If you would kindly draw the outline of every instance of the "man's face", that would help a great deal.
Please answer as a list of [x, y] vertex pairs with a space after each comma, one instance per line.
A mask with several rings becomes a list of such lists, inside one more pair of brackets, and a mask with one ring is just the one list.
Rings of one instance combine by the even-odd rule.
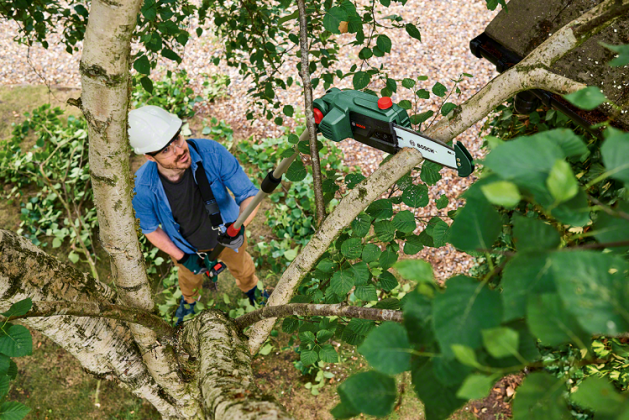
[[154, 156], [146, 155], [147, 159], [155, 162], [164, 169], [170, 169], [174, 170], [181, 169], [186, 169], [190, 167], [191, 163], [189, 148], [182, 135], [180, 134], [161, 151]]

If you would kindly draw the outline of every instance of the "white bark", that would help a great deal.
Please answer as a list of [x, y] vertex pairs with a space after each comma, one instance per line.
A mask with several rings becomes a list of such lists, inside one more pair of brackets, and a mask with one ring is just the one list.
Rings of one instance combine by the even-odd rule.
[[[616, 5], [614, 0], [608, 0], [601, 4], [555, 33], [520, 63], [491, 81], [474, 96], [454, 110], [424, 133], [430, 137], [448, 142], [483, 118], [499, 105], [520, 91], [532, 89], [541, 89], [561, 94], [570, 93], [586, 86], [547, 71], [551, 64], [582, 43], [599, 30], [609, 25], [610, 21], [598, 23], [597, 29], [591, 30], [588, 34], [575, 36], [574, 31], [605, 13]], [[281, 277], [276, 288], [269, 301], [268, 305], [282, 305], [288, 303], [302, 280], [340, 232], [361, 211], [374, 200], [379, 197], [403, 175], [422, 162], [422, 155], [415, 149], [405, 149], [373, 173], [346, 196], [324, 222], [308, 244], [291, 264]], [[249, 348], [252, 353], [256, 353], [267, 338], [276, 319], [266, 319], [252, 326], [250, 331]], [[358, 195], [356, 191], [364, 191], [369, 197]], [[622, 0], [622, 6], [629, 4], [629, 0]], [[393, 167], [395, 172], [391, 173]]]
[[[143, 0], [106, 1], [92, 0], [80, 66], [82, 89], [82, 109], [89, 125], [91, 175], [102, 243], [112, 259], [112, 273], [118, 289], [121, 303], [150, 311], [155, 308], [137, 237], [135, 218], [131, 202], [132, 188], [128, 157], [127, 128], [129, 85], [130, 41]], [[190, 397], [177, 374], [174, 354], [166, 347], [154, 347], [157, 337], [154, 331], [136, 324], [130, 324], [130, 329], [144, 356], [144, 361], [152, 376], [171, 398], [181, 415], [192, 418], [200, 411], [197, 402]]]
[[[48, 337], [75, 357], [87, 371], [104, 378], [119, 380], [121, 384], [130, 389], [134, 394], [151, 402], [165, 418], [174, 418], [177, 412], [170, 403], [162, 397], [163, 392], [146, 368], [139, 349], [131, 344], [133, 339], [128, 327], [121, 322], [94, 318], [82, 318], [62, 316], [43, 318], [32, 318], [22, 321], [28, 326], [37, 330]], [[116, 297], [115, 293], [108, 287], [88, 275], [80, 273], [70, 264], [60, 263], [37, 248], [26, 239], [11, 232], [0, 230], [0, 311], [5, 312], [11, 304], [29, 297], [34, 301], [96, 302], [113, 303]]]
[[293, 418], [284, 408], [270, 397], [262, 394], [255, 384], [251, 364], [251, 356], [245, 342], [239, 334], [234, 322], [221, 312], [209, 310], [204, 312], [187, 324], [182, 337], [192, 365], [197, 372], [196, 381], [200, 390], [200, 398], [203, 404], [204, 418], [216, 420], [289, 420]]

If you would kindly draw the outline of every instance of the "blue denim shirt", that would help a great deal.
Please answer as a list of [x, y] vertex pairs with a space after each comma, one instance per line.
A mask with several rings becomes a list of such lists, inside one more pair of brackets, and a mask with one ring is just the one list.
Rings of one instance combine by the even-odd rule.
[[[256, 195], [258, 190], [249, 179], [234, 156], [227, 151], [224, 146], [212, 140], [202, 139], [190, 139], [197, 147], [199, 153], [189, 144], [189, 149], [191, 160], [191, 170], [194, 175], [198, 166], [197, 162], [201, 161], [219, 208], [224, 223], [232, 222], [236, 220], [239, 214], [239, 206], [246, 198]], [[178, 248], [187, 253], [197, 252], [195, 248], [181, 236], [179, 224], [175, 221], [166, 195], [158, 174], [157, 163], [148, 161], [136, 171], [133, 205], [136, 215], [140, 220], [140, 226], [144, 234], [153, 232], [160, 226]], [[235, 195], [235, 201], [228, 192], [227, 188]], [[204, 208], [198, 210], [206, 212]]]

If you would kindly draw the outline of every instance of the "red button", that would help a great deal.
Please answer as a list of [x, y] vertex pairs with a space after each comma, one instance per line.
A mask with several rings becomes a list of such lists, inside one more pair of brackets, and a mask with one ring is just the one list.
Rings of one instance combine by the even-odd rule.
[[314, 112], [315, 123], [318, 124], [321, 122], [324, 116], [323, 114], [319, 109], [315, 108], [314, 109], [313, 114]]
[[389, 97], [383, 97], [379, 99], [377, 104], [379, 109], [386, 109], [391, 108], [393, 104], [391, 98]]

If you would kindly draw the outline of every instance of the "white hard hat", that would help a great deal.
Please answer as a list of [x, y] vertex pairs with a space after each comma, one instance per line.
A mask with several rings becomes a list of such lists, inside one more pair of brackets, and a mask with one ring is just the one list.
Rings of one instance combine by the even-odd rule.
[[172, 139], [182, 126], [182, 121], [176, 115], [172, 114], [157, 106], [149, 105], [129, 111], [129, 128], [128, 133], [131, 146], [136, 154], [144, 154], [161, 150]]

